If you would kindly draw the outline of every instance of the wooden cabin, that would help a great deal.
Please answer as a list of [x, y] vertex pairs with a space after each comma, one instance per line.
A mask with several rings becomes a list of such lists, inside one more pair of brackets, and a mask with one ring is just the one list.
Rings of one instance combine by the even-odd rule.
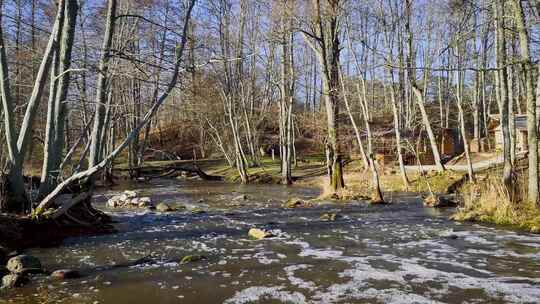
[[441, 157], [448, 157], [450, 158], [460, 154], [464, 151], [464, 147], [462, 139], [458, 129], [445, 128], [441, 130], [440, 138], [441, 146], [441, 152], [440, 150]]
[[[527, 136], [528, 138], [527, 125], [527, 116], [524, 114], [515, 114], [514, 117], [514, 124], [516, 132], [516, 152], [522, 152], [527, 151], [528, 147]], [[488, 127], [489, 132], [494, 138], [495, 144], [495, 148], [502, 150], [503, 148], [503, 140], [502, 127], [500, 123], [500, 115], [490, 115], [490, 121]]]

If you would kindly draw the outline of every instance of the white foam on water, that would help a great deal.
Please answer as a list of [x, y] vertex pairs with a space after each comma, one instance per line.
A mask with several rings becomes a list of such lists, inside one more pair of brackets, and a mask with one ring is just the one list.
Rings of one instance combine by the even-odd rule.
[[[400, 263], [399, 270], [391, 271], [370, 266], [369, 261], [376, 260], [377, 257], [360, 258], [356, 257], [343, 257], [339, 260], [351, 262], [352, 268], [342, 272], [338, 275], [343, 278], [350, 277], [350, 281], [340, 284], [334, 284], [324, 291], [318, 291], [314, 297], [322, 303], [331, 303], [347, 299], [366, 299], [375, 298], [385, 303], [440, 303], [433, 299], [447, 294], [449, 286], [461, 289], [477, 289], [482, 290], [490, 297], [503, 300], [508, 303], [537, 303], [540, 299], [540, 289], [536, 287], [540, 283], [540, 279], [523, 278], [486, 277], [475, 277], [460, 273], [456, 273], [429, 268], [419, 264], [419, 259], [405, 260], [398, 257], [387, 255], [382, 260]], [[412, 294], [404, 290], [412, 283], [422, 284], [436, 282], [445, 287], [441, 289], [430, 288], [428, 293], [423, 296]], [[370, 285], [375, 281], [383, 281], [389, 288], [374, 288]], [[390, 286], [392, 282], [404, 287], [403, 290]], [[530, 283], [517, 282], [519, 281], [529, 281]]]
[[292, 245], [296, 245], [302, 248], [302, 251], [297, 256], [304, 257], [313, 257], [317, 259], [331, 259], [341, 257], [344, 251], [328, 249], [322, 249], [312, 248], [308, 242], [297, 240], [293, 241], [285, 242], [287, 244]]
[[279, 261], [279, 259], [274, 259], [267, 256], [272, 255], [274, 255], [274, 252], [270, 251], [261, 251], [263, 252], [259, 252], [252, 256], [257, 259], [259, 263], [266, 265], [268, 265], [274, 263], [278, 263]]
[[268, 287], [257, 286], [253, 287], [250, 287], [236, 293], [232, 298], [228, 299], [223, 303], [228, 304], [236, 304], [251, 303], [265, 299], [270, 300], [275, 300], [279, 301], [283, 303], [300, 304], [307, 303], [306, 298], [304, 295], [298, 292], [291, 292], [283, 290], [286, 287], [282, 286]]
[[510, 257], [535, 260], [537, 261], [540, 260], [540, 252], [538, 253], [527, 253], [521, 254], [511, 250], [497, 249], [484, 250], [482, 249], [468, 249], [467, 248], [466, 253], [474, 255], [485, 255], [493, 257]]
[[209, 247], [206, 243], [193, 240], [192, 243], [192, 250], [202, 251], [210, 253], [216, 253], [214, 254], [222, 253], [226, 250], [224, 249], [220, 249]]
[[[298, 256], [303, 257], [312, 257], [316, 259], [324, 259], [349, 263], [351, 267], [338, 274], [342, 278], [351, 278], [347, 282], [340, 284], [334, 284], [325, 290], [320, 290], [314, 283], [303, 281], [294, 275], [294, 271], [307, 268], [301, 265], [289, 266], [284, 269], [292, 285], [311, 291], [318, 291], [312, 299], [325, 303], [331, 303], [354, 299], [374, 299], [386, 303], [440, 303], [439, 299], [448, 293], [450, 287], [461, 289], [475, 289], [482, 290], [490, 297], [494, 299], [501, 299], [509, 303], [540, 303], [540, 288], [535, 287], [540, 283], [540, 278], [502, 278], [489, 271], [475, 268], [462, 260], [470, 257], [470, 253], [476, 254], [480, 253], [492, 256], [503, 255], [508, 256], [511, 252], [504, 250], [492, 251], [482, 250], [478, 252], [470, 249], [464, 253], [438, 239], [415, 241], [399, 245], [399, 247], [414, 248], [420, 251], [424, 248], [426, 253], [425, 257], [407, 259], [389, 254], [383, 254], [376, 256], [360, 257], [344, 256], [342, 251], [329, 249], [319, 249], [311, 247], [309, 243], [298, 239], [286, 243], [290, 245], [298, 246], [301, 250]], [[411, 283], [426, 286], [435, 284], [443, 288], [429, 288], [425, 295], [418, 295], [407, 291]], [[394, 271], [370, 266], [378, 260], [384, 262], [391, 262], [397, 265], [398, 269]], [[456, 267], [455, 273], [448, 269], [442, 270], [423, 265], [427, 263], [434, 263], [434, 267], [448, 265]], [[459, 269], [465, 269], [482, 275], [476, 276], [463, 273]], [[540, 258], [534, 254], [525, 254], [517, 256], [536, 259]], [[384, 282], [385, 288], [372, 286], [376, 282]], [[475, 236], [464, 234], [476, 241]], [[483, 245], [489, 245], [486, 239]], [[369, 245], [377, 245], [371, 241]]]
[[308, 269], [312, 267], [311, 265], [303, 264], [296, 264], [298, 265], [293, 265], [285, 267], [284, 270], [286, 272], [288, 281], [293, 285], [301, 289], [305, 289], [310, 291], [314, 291], [318, 288], [314, 282], [304, 280], [300, 278], [295, 275], [295, 271]]

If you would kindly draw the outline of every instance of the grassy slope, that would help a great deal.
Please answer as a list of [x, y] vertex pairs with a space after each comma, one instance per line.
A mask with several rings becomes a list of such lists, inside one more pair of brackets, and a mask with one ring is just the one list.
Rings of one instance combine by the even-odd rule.
[[463, 186], [460, 191], [464, 200], [463, 208], [459, 208], [452, 218], [459, 221], [470, 221], [487, 223], [510, 226], [523, 230], [535, 233], [540, 233], [540, 208], [525, 200], [526, 194], [525, 186], [527, 181], [525, 171], [518, 173], [515, 184], [516, 186], [516, 199], [511, 201], [500, 179], [501, 174], [497, 171], [486, 172], [485, 177], [474, 185], [468, 184]]

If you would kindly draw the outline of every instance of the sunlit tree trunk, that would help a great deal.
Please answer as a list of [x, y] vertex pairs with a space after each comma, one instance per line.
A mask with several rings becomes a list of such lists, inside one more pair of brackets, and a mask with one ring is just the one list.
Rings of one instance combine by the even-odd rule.
[[60, 173], [60, 166], [62, 159], [65, 145], [64, 134], [65, 130], [67, 95], [71, 78], [70, 73], [72, 52], [76, 25], [76, 20], [78, 13], [78, 5], [76, 0], [67, 0], [65, 3], [65, 14], [59, 47], [56, 52], [55, 60], [57, 60], [51, 74], [51, 89], [56, 90], [56, 93], [48, 95], [54, 100], [49, 100], [48, 120], [46, 127], [46, 133], [47, 135], [45, 140], [47, 144], [44, 151], [44, 160], [42, 170], [41, 182], [39, 192], [39, 197], [43, 197], [56, 186]]
[[314, 11], [313, 25], [314, 29], [314, 33], [308, 34], [304, 33], [304, 38], [317, 55], [321, 70], [322, 85], [324, 102], [326, 111], [327, 125], [326, 153], [327, 155], [327, 168], [331, 190], [335, 193], [341, 190], [345, 185], [343, 177], [343, 169], [342, 156], [339, 149], [338, 142], [338, 122], [337, 117], [339, 113], [339, 67], [341, 46], [340, 48], [339, 28], [341, 9], [339, 0], [326, 0], [322, 4], [320, 0], [313, 0], [312, 4]]
[[520, 46], [520, 52], [522, 59], [522, 66], [525, 83], [527, 116], [527, 123], [528, 161], [528, 200], [535, 204], [539, 204], [538, 173], [538, 132], [536, 107], [537, 101], [535, 97], [535, 91], [533, 79], [534, 75], [534, 68], [531, 59], [529, 41], [529, 33], [527, 29], [522, 5], [520, 0], [512, 0], [515, 19], [519, 36]]
[[[28, 151], [28, 147], [33, 129], [35, 117], [44, 89], [51, 65], [53, 54], [57, 49], [65, 13], [65, 0], [58, 1], [58, 8], [53, 27], [52, 28], [48, 43], [43, 54], [43, 58], [36, 75], [32, 91], [28, 100], [24, 117], [20, 127], [17, 128], [14, 116], [14, 101], [12, 97], [6, 48], [4, 41], [4, 30], [0, 19], [0, 91], [4, 116], [4, 129], [9, 159], [8, 170], [9, 190], [10, 194], [5, 206], [1, 206], [3, 211], [24, 211], [29, 209], [28, 198], [26, 194], [25, 186], [23, 176], [23, 163]], [[3, 1], [0, 1], [0, 6], [4, 12]]]
[[[107, 93], [107, 83], [109, 81], [109, 67], [112, 42], [115, 26], [115, 18], [117, 7], [117, 0], [108, 0], [107, 7], [107, 11], [105, 23], [105, 30], [101, 49], [101, 53], [99, 63], [99, 68], [100, 72], [98, 75], [96, 92], [95, 113], [92, 130], [90, 134], [90, 142], [88, 166], [91, 167], [95, 166], [101, 161], [104, 149], [104, 144], [105, 135], [107, 131], [106, 126], [108, 125], [106, 117], [109, 110], [110, 102], [110, 94]], [[93, 177], [89, 181], [93, 184]]]
[[511, 145], [509, 123], [509, 104], [507, 76], [507, 70], [506, 66], [507, 60], [507, 56], [504, 25], [504, 20], [502, 16], [504, 16], [504, 1], [500, 0], [495, 0], [493, 3], [493, 8], [495, 20], [496, 40], [496, 49], [498, 81], [498, 100], [501, 119], [501, 125], [503, 136], [503, 151], [504, 163], [502, 180], [512, 198], [514, 187], [512, 180], [513, 172], [513, 166], [510, 145]]

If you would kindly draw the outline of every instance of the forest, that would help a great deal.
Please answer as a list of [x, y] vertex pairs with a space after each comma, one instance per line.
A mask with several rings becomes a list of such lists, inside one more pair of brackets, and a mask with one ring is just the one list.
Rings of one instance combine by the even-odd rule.
[[0, 302], [41, 303], [55, 302], [86, 303], [276, 303], [537, 303], [540, 299], [540, 217], [538, 136], [540, 119], [540, 0], [20, 0], [0, 0]]

